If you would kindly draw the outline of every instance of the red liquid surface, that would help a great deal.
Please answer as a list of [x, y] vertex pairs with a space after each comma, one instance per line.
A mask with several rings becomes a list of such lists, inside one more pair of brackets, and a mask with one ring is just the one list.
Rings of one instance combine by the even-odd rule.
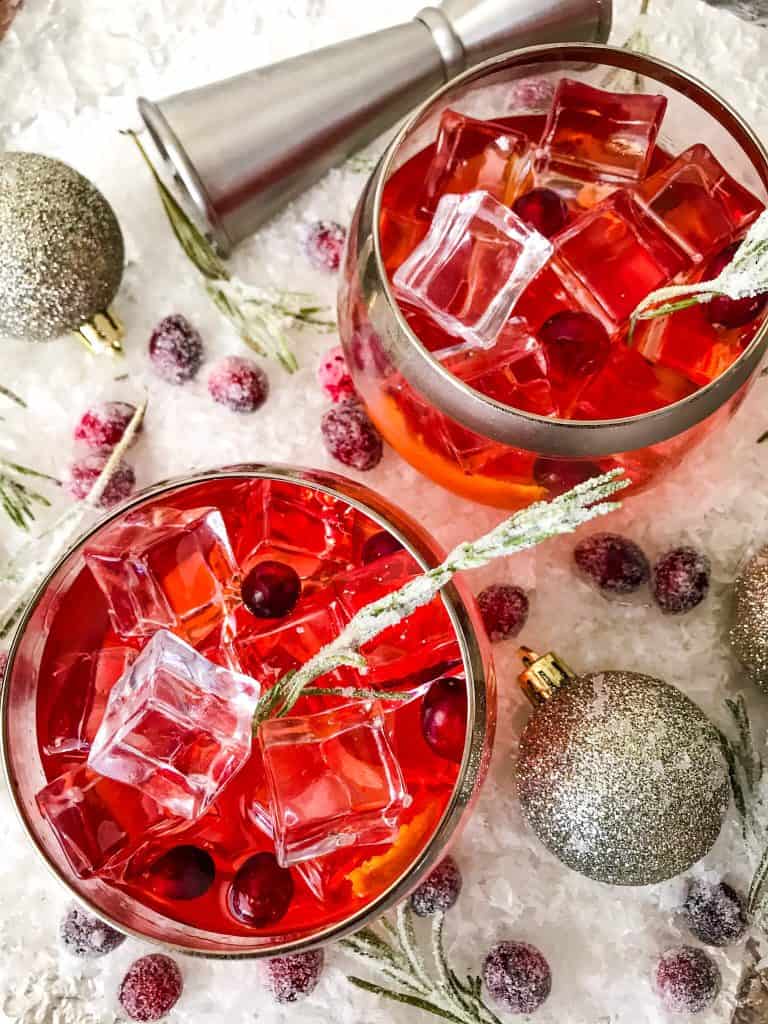
[[[322, 899], [313, 893], [296, 867], [290, 869], [294, 885], [289, 907], [278, 923], [255, 929], [237, 920], [230, 911], [230, 890], [235, 873], [254, 854], [274, 851], [273, 842], [252, 822], [252, 799], [266, 791], [260, 746], [255, 742], [249, 760], [202, 817], [192, 823], [149, 806], [139, 790], [115, 782], [101, 787], [105, 818], [117, 817], [133, 852], [118, 854], [96, 871], [110, 884], [169, 918], [215, 933], [279, 937], [329, 926], [360, 910], [399, 877], [424, 847], [442, 815], [457, 779], [458, 765], [435, 754], [423, 737], [420, 718], [423, 696], [403, 706], [387, 705], [387, 729], [411, 802], [398, 819], [400, 830], [395, 841], [367, 847], [353, 846], [318, 859], [325, 879]], [[419, 572], [416, 561], [400, 550], [364, 567], [363, 546], [382, 526], [342, 501], [289, 483], [226, 479], [191, 485], [151, 504], [183, 509], [214, 507], [221, 510], [241, 574], [267, 558], [290, 563], [302, 579], [302, 594], [290, 620], [300, 621], [304, 609], [315, 609], [316, 633], [299, 628], [275, 634], [279, 621], [259, 619], [240, 608], [236, 615], [238, 641], [244, 643], [244, 668], [269, 687], [270, 681], [312, 654], [338, 628], [333, 619], [323, 626], [324, 602], [340, 597], [353, 611], [382, 593], [382, 576]], [[40, 758], [49, 782], [83, 767], [118, 670], [102, 673], [95, 693], [87, 669], [87, 655], [114, 648], [143, 649], [149, 637], [119, 638], [111, 627], [105, 601], [88, 568], [81, 568], [56, 606], [39, 673], [37, 717]], [[371, 675], [364, 680], [348, 668], [318, 681], [318, 685], [375, 685], [377, 689], [409, 689], [445, 675], [463, 678], [459, 648], [444, 606], [439, 598], [418, 612], [411, 623], [391, 629], [371, 645]], [[194, 846], [210, 855], [216, 868], [212, 885], [203, 894], [179, 900], [184, 879], [167, 882], [167, 859], [153, 872], [161, 857], [177, 846]], [[186, 588], [168, 596], [173, 607], [200, 603], [195, 578], [183, 580], [171, 572], [167, 585]], [[293, 714], [309, 714], [345, 704], [344, 697], [302, 697]], [[207, 658], [224, 663], [216, 631], [195, 645]], [[80, 736], [80, 749], [62, 749], [62, 738]], [[191, 884], [199, 884], [199, 866]], [[262, 519], [253, 511], [267, 509]]]

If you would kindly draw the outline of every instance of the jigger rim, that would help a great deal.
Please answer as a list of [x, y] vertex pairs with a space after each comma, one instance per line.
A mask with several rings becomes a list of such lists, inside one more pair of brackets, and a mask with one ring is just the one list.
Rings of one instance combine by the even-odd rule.
[[[368, 184], [364, 197], [358, 238], [371, 237], [374, 272], [361, 278], [362, 291], [369, 300], [369, 315], [375, 330], [385, 339], [394, 362], [407, 381], [429, 404], [470, 430], [501, 443], [552, 457], [598, 458], [645, 448], [676, 437], [708, 418], [739, 391], [754, 374], [768, 346], [768, 318], [747, 347], [724, 373], [682, 400], [653, 411], [623, 418], [600, 420], [571, 420], [545, 417], [508, 406], [476, 390], [449, 372], [437, 357], [428, 351], [411, 329], [398, 304], [383, 259], [379, 229], [384, 189], [401, 146], [419, 123], [446, 96], [497, 72], [516, 67], [555, 64], [602, 65], [641, 74], [683, 95], [717, 120], [740, 147], [768, 194], [768, 150], [746, 120], [727, 101], [698, 78], [663, 60], [619, 47], [597, 43], [555, 43], [532, 46], [488, 59], [445, 83], [409, 115], [387, 147]], [[383, 301], [374, 301], [377, 292]]]

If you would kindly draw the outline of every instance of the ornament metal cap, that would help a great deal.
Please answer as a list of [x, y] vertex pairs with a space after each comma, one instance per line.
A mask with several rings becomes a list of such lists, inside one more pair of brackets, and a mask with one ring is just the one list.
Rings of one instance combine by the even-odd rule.
[[332, 168], [371, 141], [449, 79], [484, 60], [523, 46], [555, 42], [606, 42], [611, 28], [613, 0], [445, 0], [439, 7], [426, 7], [408, 22], [157, 101], [138, 99], [139, 111], [162, 158], [169, 163], [175, 179], [209, 229], [223, 255]]
[[98, 313], [87, 322], [81, 325], [74, 333], [75, 337], [93, 354], [122, 354], [123, 350], [121, 340], [124, 335], [124, 326], [111, 308], [105, 311]]
[[541, 655], [526, 646], [521, 646], [517, 652], [526, 669], [517, 677], [522, 690], [533, 705], [538, 706], [552, 699], [563, 685], [576, 678], [576, 673], [555, 653], [551, 652]]

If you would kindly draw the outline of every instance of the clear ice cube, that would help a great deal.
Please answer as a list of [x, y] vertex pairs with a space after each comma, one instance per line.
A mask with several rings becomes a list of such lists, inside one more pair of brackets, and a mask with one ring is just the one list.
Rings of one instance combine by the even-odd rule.
[[400, 768], [389, 741], [383, 707], [379, 702], [359, 701], [313, 715], [269, 719], [261, 725], [258, 735], [269, 788], [269, 815], [273, 825], [276, 854], [283, 867], [328, 854], [343, 847], [395, 841], [400, 813], [411, 803]]
[[88, 765], [99, 774], [141, 789], [162, 807], [185, 819], [199, 818], [246, 761], [251, 751], [252, 721], [260, 690], [255, 680], [213, 664], [175, 635], [160, 629], [112, 690], [103, 719], [90, 750]]
[[211, 507], [183, 511], [167, 507], [156, 507], [131, 513], [100, 532], [85, 550], [85, 560], [106, 599], [114, 629], [125, 638], [150, 636], [161, 628], [168, 628], [193, 644], [205, 636], [223, 617], [237, 568], [221, 512]]
[[514, 212], [486, 192], [476, 191], [462, 196], [446, 195], [439, 201], [428, 235], [396, 272], [394, 279], [399, 298], [427, 312], [437, 324], [457, 339], [457, 344], [443, 355], [474, 346], [489, 348], [494, 344], [524, 288], [547, 261], [553, 250], [550, 241], [523, 223]]

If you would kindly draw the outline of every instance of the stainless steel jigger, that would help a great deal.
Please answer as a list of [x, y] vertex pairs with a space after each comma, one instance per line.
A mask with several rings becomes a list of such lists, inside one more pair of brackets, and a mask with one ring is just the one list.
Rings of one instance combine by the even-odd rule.
[[557, 41], [605, 42], [611, 27], [612, 0], [443, 0], [440, 7], [424, 7], [412, 21], [154, 102], [141, 98], [138, 102], [140, 112], [162, 157], [170, 163], [178, 183], [188, 194], [224, 254], [332, 168], [364, 146], [449, 79], [482, 60], [524, 46]]

